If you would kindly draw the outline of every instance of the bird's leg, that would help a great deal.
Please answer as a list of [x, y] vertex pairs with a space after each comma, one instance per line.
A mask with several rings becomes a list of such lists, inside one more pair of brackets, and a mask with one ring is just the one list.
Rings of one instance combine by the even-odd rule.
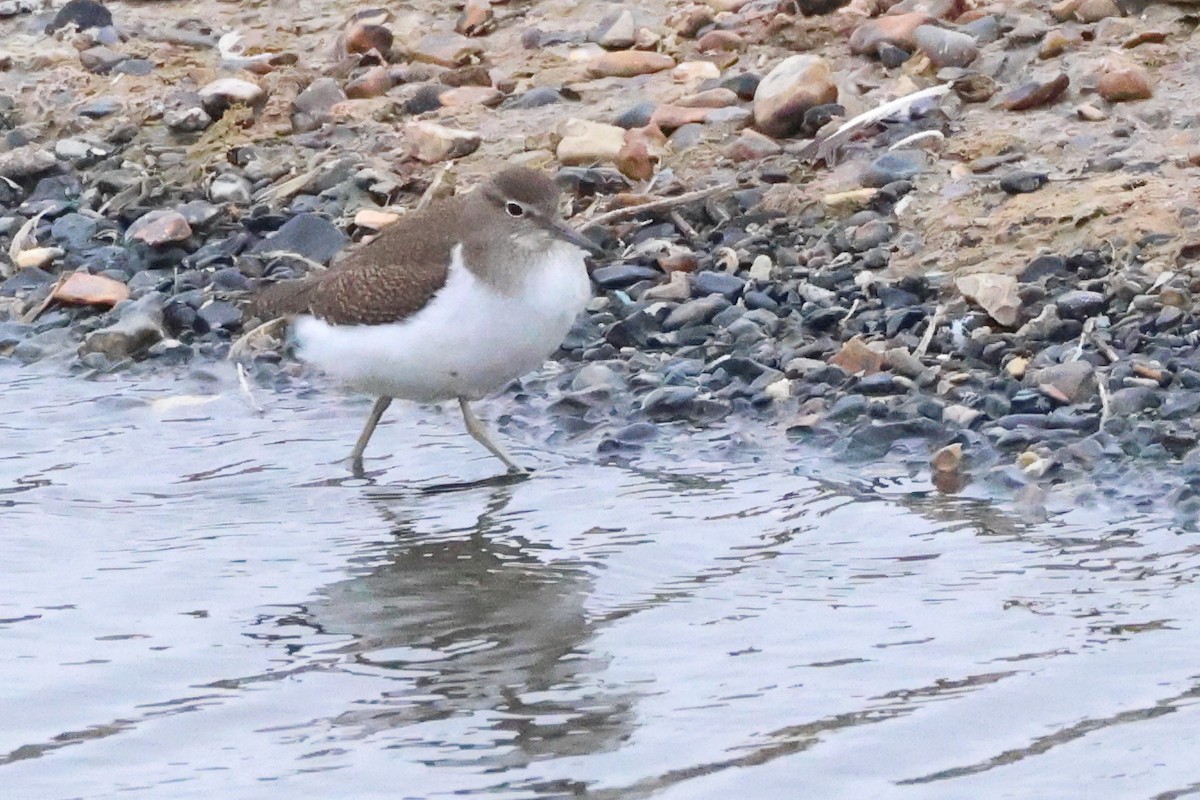
[[466, 428], [471, 436], [507, 466], [509, 473], [516, 474], [524, 474], [528, 471], [516, 463], [503, 448], [493, 441], [484, 425], [476, 416], [471, 409], [468, 402], [465, 398], [458, 398]]
[[356, 474], [363, 471], [363, 452], [383, 414], [392, 402], [392, 398], [384, 396], [377, 399], [372, 409], [364, 427], [351, 454], [352, 467]]

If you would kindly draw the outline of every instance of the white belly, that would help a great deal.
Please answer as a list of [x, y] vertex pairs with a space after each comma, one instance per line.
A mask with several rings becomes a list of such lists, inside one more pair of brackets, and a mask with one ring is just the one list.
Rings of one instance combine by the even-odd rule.
[[310, 316], [298, 317], [293, 328], [299, 357], [349, 386], [370, 394], [426, 402], [457, 398], [478, 399], [505, 386], [509, 381], [542, 365], [558, 347], [590, 296], [590, 285], [580, 249], [563, 242], [547, 250], [541, 262], [530, 266], [524, 290], [509, 297], [478, 280], [461, 262], [461, 248], [456, 248], [446, 284], [423, 309], [402, 322], [380, 325], [335, 326]]

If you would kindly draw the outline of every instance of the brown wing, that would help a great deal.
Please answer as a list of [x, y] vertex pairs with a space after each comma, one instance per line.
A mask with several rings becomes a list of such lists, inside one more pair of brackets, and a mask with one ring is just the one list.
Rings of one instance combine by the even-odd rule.
[[413, 212], [386, 228], [374, 239], [328, 270], [299, 280], [277, 283], [260, 292], [251, 303], [250, 311], [263, 319], [309, 313], [334, 325], [385, 324], [402, 320], [418, 310], [446, 283], [451, 250], [457, 237], [447, 224], [447, 217], [461, 215], [447, 212], [466, 212], [470, 197], [451, 199], [420, 212]]

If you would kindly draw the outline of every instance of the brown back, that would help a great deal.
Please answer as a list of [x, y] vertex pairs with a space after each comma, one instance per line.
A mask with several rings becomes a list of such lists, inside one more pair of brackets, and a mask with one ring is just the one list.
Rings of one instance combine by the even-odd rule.
[[251, 302], [250, 313], [263, 318], [308, 314], [338, 325], [383, 324], [401, 321], [421, 308], [445, 284], [451, 251], [459, 235], [452, 228], [450, 220], [469, 209], [470, 195], [449, 198], [420, 211], [411, 212], [382, 230], [372, 241], [357, 249], [326, 271], [297, 280], [277, 283], [260, 292]]

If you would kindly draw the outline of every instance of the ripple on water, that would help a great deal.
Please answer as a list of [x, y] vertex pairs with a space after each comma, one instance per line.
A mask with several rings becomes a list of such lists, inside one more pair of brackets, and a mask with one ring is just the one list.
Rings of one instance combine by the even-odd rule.
[[845, 471], [760, 444], [755, 458], [716, 463], [706, 456], [722, 437], [663, 433], [654, 449], [627, 465], [596, 465], [587, 439], [528, 454], [542, 469], [528, 482], [492, 482], [493, 468], [446, 414], [404, 407], [381, 428], [366, 478], [348, 478], [342, 459], [361, 422], [363, 404], [336, 397], [262, 397], [263, 417], [244, 402], [231, 375], [204, 384], [203, 402], [173, 400], [202, 393], [170, 380], [87, 382], [24, 374], [8, 386], [0, 419], [14, 446], [0, 460], [5, 536], [0, 537], [0, 680], [9, 722], [0, 729], [0, 781], [17, 797], [380, 796], [380, 786], [428, 795], [485, 792], [498, 797], [792, 797], [799, 782], [814, 797], [1152, 796], [1193, 787], [1196, 744], [1196, 543], [1152, 514], [1084, 507], [1059, 509], [1039, 523], [985, 497], [939, 495], [901, 475]]

